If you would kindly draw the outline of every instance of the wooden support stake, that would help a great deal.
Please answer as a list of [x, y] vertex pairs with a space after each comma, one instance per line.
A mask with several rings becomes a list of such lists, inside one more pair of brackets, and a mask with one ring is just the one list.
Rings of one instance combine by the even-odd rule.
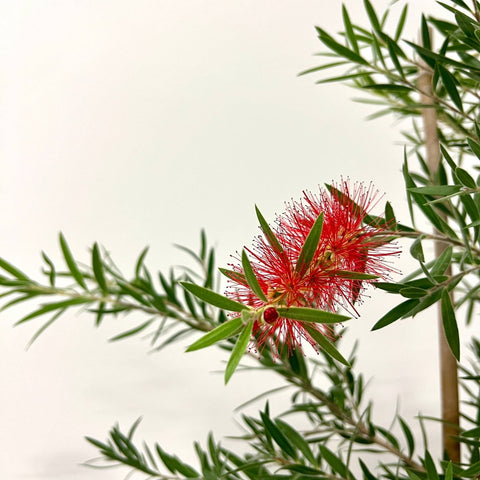
[[[460, 462], [460, 443], [453, 438], [460, 433], [459, 425], [460, 420], [459, 409], [458, 373], [457, 362], [451, 351], [445, 336], [442, 319], [440, 303], [438, 303], [438, 323], [441, 391], [442, 429], [443, 450], [447, 457], [454, 462]], [[440, 159], [440, 146], [437, 129], [437, 116], [435, 107], [427, 107], [422, 110], [422, 115], [424, 130], [424, 138], [426, 153], [432, 184], [437, 183], [437, 176]], [[420, 100], [423, 105], [435, 105], [432, 87], [432, 71], [425, 63], [419, 73], [418, 82], [419, 89], [422, 93]], [[438, 259], [445, 247], [441, 242], [436, 240], [434, 246], [435, 255]], [[452, 273], [451, 266], [444, 274], [450, 276]]]

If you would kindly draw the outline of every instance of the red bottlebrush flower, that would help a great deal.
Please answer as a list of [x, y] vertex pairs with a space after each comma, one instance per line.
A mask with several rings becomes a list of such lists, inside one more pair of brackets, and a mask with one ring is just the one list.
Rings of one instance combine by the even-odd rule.
[[[315, 348], [316, 344], [300, 321], [284, 318], [277, 313], [276, 307], [307, 307], [334, 312], [343, 307], [357, 315], [354, 305], [359, 298], [366, 283], [374, 276], [385, 279], [392, 270], [387, 261], [388, 257], [398, 253], [397, 249], [388, 244], [389, 238], [384, 234], [388, 227], [369, 224], [365, 219], [376, 202], [377, 192], [358, 183], [351, 189], [347, 181], [342, 181], [338, 187], [332, 186], [316, 195], [304, 191], [303, 200], [288, 204], [285, 212], [278, 217], [274, 233], [278, 241], [278, 245], [273, 244], [267, 235], [258, 237], [254, 242], [253, 250], [246, 249], [250, 254], [252, 268], [266, 300], [258, 297], [241, 275], [231, 276], [227, 294], [231, 298], [257, 310], [258, 316], [253, 328], [254, 342], [260, 351], [268, 342], [278, 351], [285, 346], [289, 351], [300, 346], [303, 338]], [[323, 213], [323, 229], [317, 246], [308, 267], [298, 269], [297, 265], [307, 238], [314, 224]], [[333, 330], [329, 325], [315, 323], [314, 327], [327, 337], [333, 338]], [[241, 266], [233, 265], [234, 272], [244, 273]]]

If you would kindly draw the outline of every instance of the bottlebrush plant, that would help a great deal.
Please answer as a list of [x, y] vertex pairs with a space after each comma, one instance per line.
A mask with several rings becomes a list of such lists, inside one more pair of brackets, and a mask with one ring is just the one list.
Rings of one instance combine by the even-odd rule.
[[[238, 439], [238, 451], [229, 450], [209, 436], [206, 448], [195, 442], [198, 463], [194, 466], [167, 452], [169, 446], [138, 446], [134, 437], [137, 422], [125, 433], [116, 425], [105, 442], [88, 437], [107, 465], [121, 465], [150, 479], [318, 479], [338, 480], [373, 479], [446, 480], [480, 477], [480, 341], [470, 338], [473, 359], [469, 365], [456, 365], [462, 357], [457, 318], [460, 312], [466, 324], [475, 324], [480, 292], [480, 189], [476, 173], [480, 156], [480, 5], [478, 1], [444, 0], [445, 19], [422, 16], [419, 42], [402, 39], [408, 8], [407, 4], [392, 22], [388, 9], [379, 16], [370, 0], [364, 0], [369, 26], [355, 24], [344, 6], [342, 13], [345, 30], [336, 36], [317, 26], [317, 32], [326, 62], [303, 73], [323, 75], [318, 83], [341, 82], [361, 91], [375, 105], [383, 106], [372, 117], [392, 113], [401, 118], [411, 118], [413, 128], [405, 134], [406, 146], [402, 169], [411, 216], [411, 227], [397, 223], [392, 206], [387, 202], [382, 213], [372, 213], [379, 201], [373, 189], [342, 180], [290, 204], [270, 224], [256, 208], [261, 234], [222, 271], [229, 283], [225, 294], [219, 293], [215, 280], [214, 250], [209, 248], [203, 231], [199, 254], [189, 251], [201, 266], [204, 277], [194, 282], [187, 270], [180, 275], [159, 273], [159, 286], [145, 264], [146, 249], [139, 255], [133, 279], [125, 278], [97, 243], [92, 246], [90, 267], [77, 261], [63, 235], [58, 238], [67, 269], [61, 272], [44, 253], [46, 283], [37, 282], [5, 259], [0, 259], [3, 308], [33, 301], [34, 308], [16, 323], [22, 324], [51, 315], [35, 334], [34, 340], [66, 311], [78, 306], [93, 312], [97, 326], [108, 317], [135, 312], [148, 313], [149, 319], [114, 337], [120, 340], [151, 329], [156, 332], [153, 342], [158, 349], [196, 331], [204, 334], [189, 346], [190, 351], [216, 344], [230, 354], [225, 373], [227, 382], [246, 352], [262, 367], [281, 377], [294, 391], [288, 411], [274, 418], [267, 403], [257, 416], [243, 416], [244, 435]], [[356, 305], [368, 283], [397, 297], [399, 303], [380, 317], [373, 328], [378, 329], [437, 305], [441, 339], [442, 452], [431, 452], [425, 439], [417, 438], [408, 422], [395, 413], [399, 434], [373, 421], [373, 402], [366, 399], [364, 378], [355, 371], [355, 351], [346, 356], [333, 326], [357, 315]], [[411, 239], [410, 255], [418, 262], [418, 269], [399, 280], [395, 273], [396, 239]], [[432, 225], [430, 229], [418, 229], [415, 221], [419, 214]], [[466, 409], [459, 411], [458, 386], [464, 389]], [[433, 244], [434, 255], [429, 258], [424, 252], [425, 243]], [[301, 350], [302, 341], [317, 350], [316, 355]]]

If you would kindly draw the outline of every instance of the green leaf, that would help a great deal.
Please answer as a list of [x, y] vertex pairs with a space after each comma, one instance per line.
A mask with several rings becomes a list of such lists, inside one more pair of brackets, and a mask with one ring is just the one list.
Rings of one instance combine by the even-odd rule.
[[254, 272], [245, 250], [242, 250], [242, 264], [245, 275], [246, 280], [248, 285], [256, 296], [265, 302], [267, 302], [267, 299], [262, 289]]
[[335, 270], [337, 271], [332, 271], [332, 276], [355, 280], [371, 280], [379, 278], [379, 276], [377, 275], [358, 272], [353, 271], [341, 270]]
[[407, 441], [409, 456], [411, 458], [413, 454], [415, 447], [415, 443], [413, 435], [411, 431], [411, 430], [407, 424], [401, 417], [397, 417], [399, 421], [401, 427], [404, 433], [405, 437]]
[[453, 250], [452, 246], [448, 246], [442, 253], [435, 261], [430, 271], [432, 276], [443, 275], [447, 269], [451, 262]]
[[424, 48], [431, 49], [431, 44], [429, 28], [426, 20], [424, 15], [422, 13], [421, 22], [421, 29], [422, 45]]
[[420, 302], [416, 299], [409, 299], [398, 305], [392, 309], [379, 320], [376, 323], [372, 328], [372, 331], [377, 330], [386, 326], [405, 316], [410, 311]]
[[454, 76], [446, 69], [442, 65], [438, 64], [436, 65], [443, 83], [448, 94], [457, 108], [461, 111], [463, 111], [463, 106], [462, 101], [458, 92], [456, 85], [456, 80]]
[[87, 287], [84, 278], [82, 274], [78, 268], [67, 242], [65, 238], [61, 232], [59, 235], [59, 240], [62, 252], [65, 259], [67, 265], [72, 276], [79, 285], [87, 291]]
[[100, 253], [99, 248], [97, 243], [95, 242], [93, 246], [92, 253], [92, 265], [95, 278], [103, 293], [105, 294], [108, 292], [107, 283], [105, 278], [103, 262]]
[[423, 249], [421, 241], [422, 241], [422, 237], [418, 237], [412, 244], [410, 248], [410, 253], [412, 257], [421, 262], [424, 262], [425, 260]]
[[461, 187], [457, 185], [439, 185], [435, 186], [431, 186], [408, 188], [408, 192], [416, 193], [424, 195], [433, 195], [446, 196], [451, 195], [457, 193], [461, 190]]
[[385, 205], [385, 219], [387, 224], [390, 229], [395, 230], [396, 230], [397, 223], [393, 209], [390, 203], [390, 202], [387, 201]]
[[444, 480], [453, 480], [453, 465], [452, 461], [449, 461], [449, 462], [446, 469], [445, 470]]
[[413, 90], [409, 87], [401, 85], [391, 84], [375, 84], [373, 85], [368, 85], [362, 86], [362, 88], [370, 90], [375, 90], [388, 92], [393, 93], [407, 93]]
[[322, 231], [323, 227], [323, 211], [317, 218], [312, 227], [306, 239], [299, 255], [297, 263], [295, 267], [295, 271], [299, 273], [302, 277], [310, 266], [313, 259], [318, 246]]
[[429, 454], [428, 449], [425, 453], [425, 455], [424, 464], [427, 471], [427, 476], [428, 480], [439, 480], [439, 476], [435, 466], [435, 464], [432, 458], [430, 452]]
[[476, 141], [469, 137], [467, 139], [468, 144], [470, 147], [473, 153], [476, 157], [480, 159], [480, 144], [476, 142]]
[[350, 363], [345, 359], [331, 342], [320, 332], [313, 326], [312, 326], [307, 323], [302, 325], [312, 338], [324, 352], [341, 363], [347, 366], [350, 366]]
[[475, 180], [472, 177], [467, 171], [462, 168], [458, 167], [455, 170], [455, 174], [460, 182], [465, 186], [469, 188], [476, 189], [477, 187]]
[[400, 38], [402, 34], [408, 12], [408, 4], [406, 4], [402, 10], [396, 30], [394, 37], [394, 39], [397, 43]]
[[424, 289], [415, 287], [404, 287], [406, 288], [402, 288], [399, 292], [402, 296], [409, 298], [421, 298], [428, 294], [428, 291]]
[[189, 346], [186, 350], [186, 352], [189, 352], [201, 349], [209, 346], [220, 341], [231, 337], [237, 334], [242, 326], [242, 320], [239, 316], [238, 318], [231, 319], [220, 325], [206, 334]]
[[460, 358], [460, 344], [458, 328], [454, 310], [451, 302], [449, 292], [445, 288], [442, 293], [441, 300], [441, 307], [442, 317], [445, 335], [448, 343], [452, 352], [458, 361]]
[[184, 288], [194, 295], [207, 303], [222, 309], [230, 311], [240, 312], [248, 307], [240, 303], [230, 299], [211, 290], [201, 286], [188, 282], [179, 282], [182, 286]]
[[288, 308], [275, 308], [278, 314], [283, 317], [304, 322], [334, 324], [343, 322], [349, 320], [350, 317], [334, 313], [306, 307], [290, 307]]
[[27, 315], [15, 323], [15, 326], [37, 317], [53, 311], [83, 304], [92, 302], [92, 299], [79, 297], [67, 300], [56, 302], [50, 303]]
[[296, 453], [287, 436], [285, 436], [282, 432], [269, 417], [267, 413], [259, 412], [264, 425], [266, 431], [273, 439], [285, 454], [293, 458], [297, 457]]
[[354, 30], [347, 10], [345, 6], [346, 5], [342, 5], [342, 13], [346, 36], [352, 48], [355, 53], [359, 54], [359, 49]]
[[350, 478], [355, 478], [351, 472], [349, 472], [347, 467], [342, 461], [342, 460], [326, 447], [322, 445], [319, 445], [320, 453], [321, 457], [328, 463], [334, 472], [338, 473], [340, 477], [345, 479]]
[[135, 269], [135, 277], [139, 278], [141, 271], [141, 267], [143, 266], [144, 260], [148, 252], [149, 248], [148, 246], [144, 248], [138, 258]]
[[313, 454], [308, 443], [301, 434], [287, 423], [282, 420], [278, 418], [275, 421], [275, 423], [290, 443], [300, 451], [310, 463], [315, 464], [316, 462]]
[[53, 287], [55, 286], [56, 271], [53, 263], [46, 253], [42, 251], [42, 256], [44, 260], [47, 264], [50, 270], [48, 273], [50, 286]]
[[372, 5], [369, 0], [364, 0], [364, 5], [371, 24], [372, 26], [375, 31], [379, 32], [381, 31], [381, 27], [379, 23], [378, 18]]
[[467, 437], [480, 438], [480, 427], [475, 427], [475, 428], [462, 432], [462, 437]]
[[247, 285], [247, 281], [245, 276], [243, 273], [223, 268], [219, 268], [220, 272], [225, 276], [231, 280], [235, 282], [243, 285]]
[[134, 335], [142, 331], [150, 325], [153, 321], [153, 319], [151, 319], [147, 321], [138, 326], [123, 332], [109, 339], [112, 342], [121, 340], [133, 335]]
[[[225, 373], [225, 383], [226, 385], [233, 374], [239, 363], [241, 358], [245, 352], [248, 346], [251, 336], [253, 327], [254, 319], [250, 319], [240, 335], [233, 349], [226, 368]], [[250, 316], [250, 313], [245, 310], [242, 313], [242, 318], [244, 323]]]
[[344, 46], [335, 41], [329, 34], [319, 27], [315, 27], [319, 36], [320, 41], [324, 43], [329, 49], [336, 53], [341, 57], [345, 58], [355, 63], [367, 66], [370, 64], [358, 54]]
[[257, 218], [264, 233], [268, 241], [273, 248], [279, 253], [283, 253], [283, 249], [277, 238], [274, 233], [271, 229], [261, 213], [257, 206], [255, 207]]

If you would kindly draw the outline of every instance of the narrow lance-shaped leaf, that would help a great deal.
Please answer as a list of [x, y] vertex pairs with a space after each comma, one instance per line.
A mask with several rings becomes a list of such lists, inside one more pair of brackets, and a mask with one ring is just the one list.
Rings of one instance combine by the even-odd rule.
[[300, 275], [304, 274], [310, 265], [312, 261], [319, 243], [322, 231], [323, 225], [323, 211], [317, 218], [312, 227], [305, 241], [300, 253], [295, 269]]
[[95, 242], [93, 246], [92, 253], [92, 266], [95, 278], [103, 293], [106, 294], [108, 290], [104, 272], [103, 262], [100, 253], [99, 248], [97, 243]]
[[229, 320], [212, 330], [189, 346], [186, 350], [186, 352], [189, 352], [201, 349], [209, 346], [220, 341], [231, 337], [237, 334], [242, 325], [242, 319], [238, 317], [231, 320]]
[[460, 344], [458, 328], [454, 310], [447, 289], [444, 289], [442, 293], [441, 300], [441, 308], [443, 325], [446, 338], [451, 350], [453, 354], [458, 361], [460, 358]]
[[342, 5], [342, 13], [346, 36], [351, 46], [355, 53], [359, 54], [359, 49], [354, 30], [347, 10], [345, 6], [346, 5]]
[[463, 105], [455, 81], [456, 83], [455, 77], [446, 69], [441, 65], [437, 63], [437, 67], [441, 78], [446, 90], [447, 90], [448, 94], [457, 108], [461, 111], [463, 111]]
[[336, 53], [341, 57], [345, 58], [355, 63], [367, 66], [369, 65], [367, 61], [358, 54], [337, 42], [328, 34], [322, 29], [318, 27], [316, 27], [317, 32], [319, 36], [320, 41], [324, 43], [329, 49]]
[[392, 309], [379, 320], [376, 323], [372, 328], [372, 331], [377, 330], [386, 326], [398, 320], [406, 315], [415, 307], [419, 304], [419, 299], [409, 299], [398, 305]]
[[258, 298], [266, 302], [267, 299], [260, 285], [253, 269], [246, 253], [244, 249], [242, 252], [242, 265], [248, 285]]
[[62, 252], [69, 270], [72, 276], [78, 284], [86, 290], [87, 288], [84, 278], [77, 265], [74, 259], [67, 242], [65, 238], [61, 232], [59, 235], [59, 240]]
[[478, 188], [475, 181], [472, 177], [467, 171], [460, 167], [455, 168], [455, 174], [460, 182], [465, 186], [468, 188], [474, 189]]
[[0, 267], [18, 279], [24, 281], [29, 281], [29, 279], [27, 275], [26, 275], [8, 262], [4, 259], [0, 257]]
[[304, 324], [304, 328], [323, 351], [341, 363], [347, 366], [350, 366], [350, 364], [340, 353], [330, 340], [329, 340], [319, 331], [313, 326], [308, 323]]
[[277, 238], [274, 233], [271, 229], [261, 213], [257, 206], [255, 207], [257, 218], [264, 233], [268, 241], [273, 248], [279, 253], [283, 253], [283, 249]]
[[432, 276], [443, 275], [450, 264], [452, 258], [453, 250], [452, 246], [448, 246], [442, 253], [434, 263], [432, 267], [430, 272]]
[[236, 272], [236, 271], [223, 268], [219, 268], [220, 272], [225, 276], [231, 280], [241, 284], [247, 284], [247, 282], [246, 278], [244, 274], [240, 272]]
[[[245, 352], [249, 343], [253, 327], [254, 318], [251, 318], [248, 322], [246, 326], [243, 330], [238, 339], [233, 349], [226, 368], [225, 373], [225, 383], [226, 385], [233, 374], [239, 363], [241, 358]], [[250, 312], [244, 310], [242, 313], [243, 322], [250, 317]]]
[[306, 307], [292, 307], [288, 308], [276, 308], [277, 313], [284, 318], [292, 319], [304, 322], [334, 324], [343, 322], [349, 320], [350, 317], [334, 313]]
[[246, 308], [246, 306], [240, 303], [230, 299], [211, 290], [201, 286], [188, 282], [179, 282], [183, 287], [191, 293], [205, 302], [222, 309], [230, 311], [240, 312]]
[[64, 309], [70, 307], [92, 302], [92, 299], [79, 297], [66, 300], [52, 303], [48, 304], [29, 314], [24, 317], [15, 323], [16, 326], [27, 321], [55, 310]]

